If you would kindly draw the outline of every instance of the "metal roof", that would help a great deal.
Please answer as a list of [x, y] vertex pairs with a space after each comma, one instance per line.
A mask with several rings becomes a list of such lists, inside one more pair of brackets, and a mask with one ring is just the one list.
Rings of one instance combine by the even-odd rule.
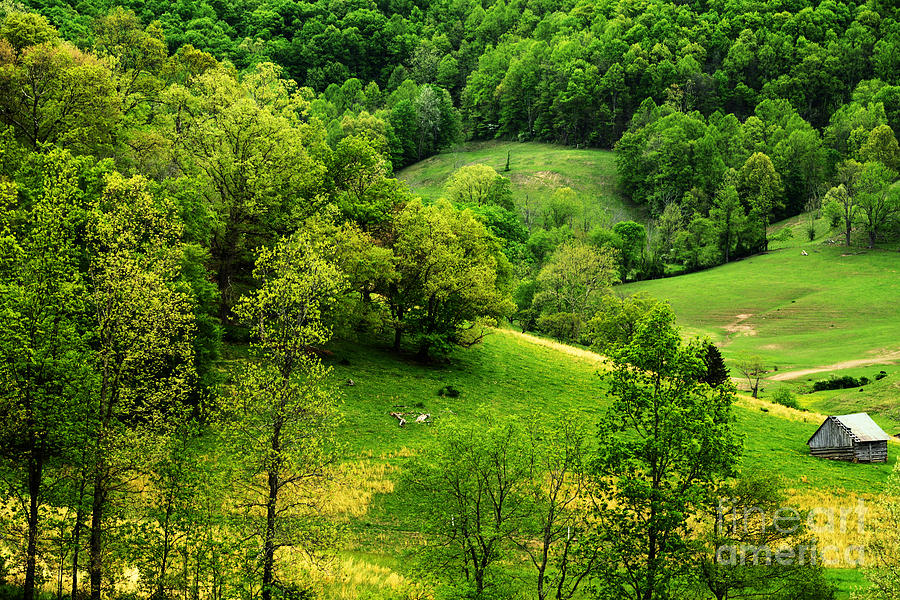
[[887, 441], [889, 437], [869, 416], [867, 413], [853, 413], [855, 414], [833, 416], [834, 419], [838, 421], [847, 428], [854, 437], [860, 442]]

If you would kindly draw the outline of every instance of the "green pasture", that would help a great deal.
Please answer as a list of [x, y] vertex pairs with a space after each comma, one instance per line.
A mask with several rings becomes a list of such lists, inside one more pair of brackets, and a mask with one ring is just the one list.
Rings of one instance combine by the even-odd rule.
[[671, 278], [629, 284], [619, 289], [621, 293], [645, 292], [670, 302], [682, 325], [692, 332], [709, 336], [720, 344], [726, 359], [755, 353], [780, 370], [802, 369], [831, 365], [850, 360], [872, 359], [900, 349], [900, 253], [884, 250], [849, 249], [831, 244], [814, 242], [805, 246], [781, 248], [705, 271]]
[[[399, 172], [398, 177], [407, 182], [412, 190], [426, 199], [433, 200], [442, 196], [444, 183], [451, 174], [461, 167], [473, 164], [486, 164], [510, 179], [514, 202], [522, 213], [527, 209], [538, 215], [555, 190], [562, 187], [573, 188], [585, 208], [585, 215], [592, 224], [611, 220], [644, 219], [644, 210], [625, 201], [618, 192], [614, 152], [592, 149], [576, 149], [548, 144], [508, 142], [482, 142], [465, 144], [452, 151], [440, 154], [415, 164]], [[505, 171], [507, 155], [511, 169]]]

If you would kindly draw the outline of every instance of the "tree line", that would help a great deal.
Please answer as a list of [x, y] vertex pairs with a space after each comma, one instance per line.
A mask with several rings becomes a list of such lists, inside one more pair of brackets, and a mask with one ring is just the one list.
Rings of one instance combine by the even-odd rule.
[[[443, 202], [425, 205], [393, 177], [389, 138], [380, 119], [359, 118], [331, 131], [317, 114], [327, 102], [291, 81], [271, 62], [240, 70], [188, 45], [170, 55], [156, 25], [143, 26], [132, 12], [116, 10], [94, 22], [95, 52], [85, 52], [67, 41], [40, 15], [5, 6], [0, 17], [0, 217], [0, 476], [8, 505], [1, 524], [11, 553], [4, 561], [3, 574], [18, 574], [26, 600], [51, 587], [57, 596], [107, 598], [132, 568], [141, 594], [161, 598], [181, 594], [195, 598], [270, 597], [306, 593], [302, 580], [284, 573], [282, 555], [315, 557], [336, 545], [338, 521], [327, 517], [326, 479], [335, 473], [339, 451], [335, 385], [319, 355], [332, 336], [371, 336], [424, 360], [479, 341], [490, 325], [512, 313], [512, 269], [498, 239], [472, 211]], [[415, 151], [432, 152], [439, 132], [454, 128], [452, 106], [430, 86], [409, 85], [395, 104], [432, 129], [412, 129]], [[234, 347], [247, 356], [241, 360], [225, 360]]]
[[[616, 403], [603, 426], [609, 440], [590, 468], [630, 487], [623, 489], [585, 474], [584, 489], [610, 503], [591, 534], [581, 532], [559, 563], [560, 521], [539, 520], [550, 505], [541, 481], [558, 477], [556, 502], [568, 497], [570, 477], [582, 477], [580, 458], [559, 470], [559, 457], [525, 441], [551, 435], [499, 424], [484, 433], [447, 430], [448, 453], [431, 457], [438, 466], [459, 451], [482, 469], [458, 471], [460, 489], [493, 495], [494, 467], [510, 463], [513, 508], [542, 530], [511, 528], [501, 505], [488, 528], [483, 514], [448, 513], [451, 529], [431, 532], [447, 551], [434, 560], [458, 569], [481, 596], [493, 587], [491, 567], [511, 544], [527, 554], [541, 538], [549, 552], [533, 554], [541, 590], [570, 566], [579, 574], [607, 564], [605, 595], [663, 598], [690, 560], [684, 521], [713, 486], [732, 473], [736, 451], [730, 425], [731, 390], [702, 381], [704, 348], [677, 344], [670, 313], [648, 297], [613, 298], [612, 283], [644, 277], [659, 260], [646, 226], [633, 221], [595, 224], [575, 211], [572, 190], [560, 189], [539, 216], [516, 212], [507, 178], [488, 168], [463, 168], [446, 183], [446, 200], [424, 204], [393, 176], [394, 168], [442, 150], [479, 123], [441, 39], [414, 51], [415, 62], [390, 69], [334, 62], [358, 55], [315, 35], [298, 55], [325, 57], [326, 63], [302, 68], [270, 62], [254, 38], [234, 44], [229, 32], [251, 14], [265, 22], [273, 13], [237, 10], [225, 19], [210, 5], [134, 6], [135, 11], [94, 6], [88, 16], [60, 5], [41, 7], [58, 23], [14, 5], [0, 5], [0, 414], [0, 473], [11, 502], [3, 522], [27, 600], [49, 584], [57, 594], [108, 596], [127, 568], [138, 569], [141, 594], [158, 598], [297, 597], [312, 593], [285, 572], [284, 557], [316, 556], [339, 540], [338, 521], [327, 517], [325, 481], [338, 459], [336, 394], [320, 350], [333, 337], [371, 337], [424, 361], [479, 342], [491, 326], [510, 316], [562, 338], [596, 343], [619, 362], [609, 386]], [[793, 182], [776, 168], [794, 168], [815, 131], [785, 103], [771, 100], [746, 120], [679, 111], [673, 103], [643, 102], [621, 144], [621, 160], [635, 176], [626, 182], [671, 213], [674, 238], [728, 254], [759, 246], [784, 189], [806, 190], [805, 170]], [[836, 167], [844, 179], [827, 195], [855, 227], [869, 203], [893, 207], [888, 188], [896, 146], [883, 101], [860, 101], [833, 138], [848, 149]], [[676, 387], [647, 401], [681, 419], [714, 415], [700, 448], [677, 432], [684, 422], [658, 423], [653, 435], [635, 443], [620, 415], [638, 408], [627, 404], [655, 373]], [[685, 139], [709, 155], [709, 174], [686, 173], [678, 152], [649, 166], [638, 159], [658, 139], [681, 143], [685, 129], [703, 133]], [[499, 17], [519, 19], [514, 10], [436, 4], [427, 17], [443, 27], [456, 22], [441, 10], [471, 9], [485, 52]], [[726, 206], [735, 207], [728, 241], [676, 227], [675, 209], [715, 221]], [[659, 434], [704, 473], [675, 470], [647, 479], [647, 468], [660, 458]], [[559, 110], [583, 119], [563, 141], [581, 143], [593, 116], [580, 110], [576, 89]], [[456, 529], [457, 519], [498, 536], [474, 564], [467, 558], [490, 541]], [[647, 531], [636, 525], [644, 511], [660, 509], [664, 524]], [[451, 495], [431, 499], [434, 510], [470, 507]], [[584, 554], [593, 533], [606, 544], [602, 558]], [[564, 453], [582, 434], [573, 429], [552, 445]], [[691, 182], [681, 195], [659, 186], [670, 180]], [[557, 594], [575, 593], [575, 580], [553, 581]], [[330, 39], [353, 40], [353, 33], [327, 25]], [[443, 75], [438, 82], [418, 76], [431, 64]], [[721, 149], [729, 126], [740, 151]], [[415, 477], [424, 482], [436, 476], [429, 461]], [[620, 548], [609, 544], [630, 539], [651, 544]], [[424, 9], [411, 4], [395, 10], [419, 16]], [[382, 33], [405, 21], [394, 13]], [[887, 222], [874, 217], [876, 240]], [[396, 58], [371, 52], [372, 62]], [[353, 20], [378, 11], [362, 8]], [[647, 353], [642, 340], [664, 354]]]

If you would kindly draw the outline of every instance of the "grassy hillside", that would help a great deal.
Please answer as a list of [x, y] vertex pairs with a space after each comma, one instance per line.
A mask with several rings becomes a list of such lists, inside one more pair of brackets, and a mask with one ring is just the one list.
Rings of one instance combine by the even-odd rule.
[[[699, 273], [626, 285], [619, 290], [623, 293], [642, 291], [669, 301], [686, 330], [707, 336], [719, 343], [725, 358], [733, 361], [747, 355], [760, 355], [771, 371], [760, 387], [764, 398], [782, 386], [795, 391], [802, 407], [827, 414], [867, 411], [891, 434], [900, 432], [900, 294], [900, 255], [892, 249], [845, 248], [820, 220], [817, 224], [817, 239], [811, 242], [805, 239], [805, 225], [800, 217], [772, 226], [773, 234], [787, 227], [793, 230], [793, 238], [771, 244], [769, 252]], [[859, 388], [810, 393], [813, 382], [845, 375], [870, 378], [871, 383]], [[874, 375], [883, 370], [888, 375], [877, 382]]]
[[670, 301], [682, 325], [695, 332], [704, 334], [721, 343], [726, 358], [748, 353], [758, 354], [782, 370], [816, 368], [854, 359], [875, 359], [900, 351], [900, 256], [896, 252], [852, 250], [832, 245], [815, 244], [806, 247], [807, 257], [797, 248], [784, 248], [705, 271], [673, 278], [630, 284], [620, 290], [625, 293], [643, 291]]
[[[441, 196], [444, 182], [458, 168], [472, 164], [487, 164], [511, 179], [514, 202], [522, 210], [528, 202], [529, 209], [540, 215], [542, 207], [557, 188], [569, 187], [576, 191], [587, 210], [587, 217], [592, 222], [598, 222], [604, 210], [609, 219], [620, 220], [635, 218], [643, 219], [643, 210], [623, 200], [616, 189], [617, 177], [613, 152], [590, 149], [581, 150], [549, 144], [505, 142], [466, 143], [455, 151], [441, 154], [415, 164], [399, 172], [398, 177], [406, 181], [413, 190], [427, 199], [435, 199]], [[504, 171], [508, 154], [510, 159], [510, 171]]]
[[[464, 419], [477, 419], [479, 409], [508, 417], [534, 415], [551, 423], [566, 411], [574, 411], [581, 418], [593, 423], [608, 405], [600, 375], [605, 368], [601, 357], [585, 351], [508, 330], [500, 330], [473, 349], [457, 352], [449, 365], [429, 366], [405, 359], [385, 350], [353, 344], [337, 345], [332, 363], [336, 379], [343, 385], [343, 435], [360, 488], [370, 490], [362, 494], [351, 485], [345, 493], [356, 505], [356, 517], [348, 524], [353, 542], [344, 557], [354, 565], [352, 571], [410, 574], [406, 552], [421, 542], [419, 534], [421, 516], [413, 513], [401, 481], [402, 466], [416, 459], [417, 453], [435, 441], [438, 430], [433, 426], [410, 423], [401, 429], [389, 412], [430, 413], [435, 421], [452, 414]], [[746, 398], [735, 408], [738, 427], [745, 437], [744, 469], [776, 474], [783, 478], [791, 503], [799, 507], [822, 506], [843, 507], [860, 495], [868, 497], [879, 492], [896, 459], [897, 451], [892, 451], [889, 465], [857, 465], [810, 458], [805, 442], [820, 424], [820, 414], [797, 411]], [[862, 582], [859, 572], [835, 569], [832, 574], [845, 591]], [[457, 398], [438, 395], [438, 391], [448, 385], [461, 392]]]
[[[354, 453], [363, 456], [397, 456], [417, 451], [432, 441], [430, 427], [411, 423], [400, 429], [390, 411], [430, 413], [437, 420], [451, 413], [464, 418], [474, 418], [481, 407], [502, 416], [534, 416], [551, 422], [565, 411], [577, 411], [580, 417], [593, 422], [608, 406], [600, 374], [605, 369], [602, 358], [589, 352], [508, 330], [499, 330], [474, 349], [457, 352], [449, 365], [429, 366], [399, 358], [391, 352], [354, 345], [341, 346], [336, 350], [340, 361], [333, 365], [335, 376], [344, 384], [343, 395], [344, 431]], [[891, 466], [864, 466], [819, 460], [810, 457], [805, 443], [820, 424], [818, 415], [772, 406], [766, 402], [744, 399], [736, 409], [741, 431], [746, 435], [744, 463], [748, 468], [772, 470], [792, 482], [792, 487], [863, 492], [873, 491], [889, 472]], [[439, 396], [437, 392], [448, 384], [461, 392], [458, 398]]]

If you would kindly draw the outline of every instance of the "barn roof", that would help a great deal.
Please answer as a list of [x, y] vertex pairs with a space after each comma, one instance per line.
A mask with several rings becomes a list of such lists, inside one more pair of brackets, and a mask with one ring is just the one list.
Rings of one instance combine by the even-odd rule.
[[[819, 429], [832, 419], [836, 421], [848, 430], [852, 437], [858, 442], [864, 442], [885, 441], [889, 440], [889, 436], [871, 419], [867, 413], [852, 413], [854, 414], [829, 416]], [[807, 443], [816, 435], [814, 434]]]
[[850, 432], [862, 442], [883, 441], [887, 441], [889, 437], [869, 416], [867, 413], [856, 413], [852, 414], [833, 417], [850, 430]]

